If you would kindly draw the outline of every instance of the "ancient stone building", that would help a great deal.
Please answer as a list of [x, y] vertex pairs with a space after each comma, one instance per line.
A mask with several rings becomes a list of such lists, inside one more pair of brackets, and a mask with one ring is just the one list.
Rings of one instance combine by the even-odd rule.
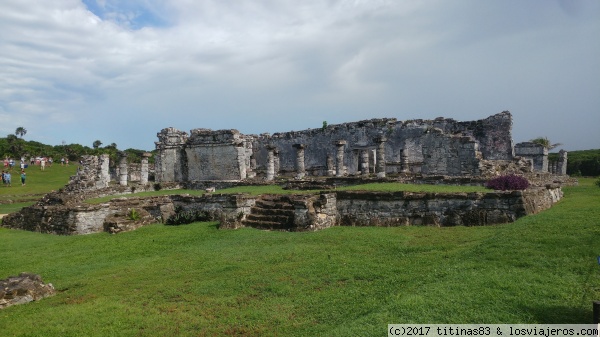
[[274, 180], [277, 176], [296, 177], [334, 175], [339, 176], [372, 174], [379, 177], [392, 173], [420, 173], [428, 175], [477, 176], [481, 174], [482, 161], [514, 160], [514, 149], [511, 135], [512, 115], [506, 111], [482, 120], [463, 122], [447, 119], [399, 121], [395, 119], [375, 119], [329, 126], [321, 128], [272, 134], [243, 135], [236, 130], [223, 130], [193, 129], [190, 135], [173, 128], [167, 128], [158, 133], [156, 168], [156, 180], [160, 182], [183, 182], [213, 180], [240, 180], [260, 175], [267, 180]]
[[[563, 196], [558, 183], [568, 177], [556, 177], [566, 174], [567, 153], [562, 150], [557, 161], [549, 164], [547, 148], [531, 143], [522, 143], [513, 147], [511, 135], [512, 117], [508, 111], [478, 121], [460, 122], [450, 119], [399, 121], [392, 119], [375, 119], [295, 132], [255, 135], [244, 135], [235, 130], [193, 129], [190, 134], [172, 128], [162, 129], [156, 142], [155, 181], [159, 184], [149, 184], [148, 154], [144, 154], [138, 169], [133, 170], [124, 153], [120, 154], [115, 183], [111, 183], [108, 156], [84, 156], [77, 174], [64, 189], [47, 195], [37, 203], [4, 217], [0, 226], [64, 235], [93, 233], [103, 231], [114, 233], [131, 230], [147, 224], [165, 220], [181, 211], [203, 212], [209, 220], [220, 220], [220, 228], [250, 227], [275, 230], [315, 230], [337, 225], [402, 226], [406, 225], [469, 226], [511, 222], [522, 216], [549, 208]], [[469, 193], [354, 192], [335, 190], [337, 186], [381, 179], [404, 182], [482, 184], [490, 177], [507, 172], [526, 175], [532, 186], [524, 191]], [[215, 194], [215, 189], [248, 184], [281, 184], [277, 177], [286, 177], [287, 188], [317, 189], [323, 191], [318, 194], [275, 195]], [[139, 192], [157, 188], [207, 188], [207, 193], [200, 197], [186, 195], [143, 198], [116, 198], [104, 204], [87, 204], [82, 201], [94, 197]], [[305, 179], [311, 177], [327, 175], [327, 179]], [[549, 170], [556, 175], [538, 174]], [[139, 219], [131, 219], [135, 209]]]

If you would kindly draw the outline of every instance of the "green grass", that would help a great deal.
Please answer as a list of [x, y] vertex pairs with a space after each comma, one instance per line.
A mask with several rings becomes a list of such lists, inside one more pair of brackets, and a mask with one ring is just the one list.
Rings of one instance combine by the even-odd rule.
[[[393, 182], [391, 183], [372, 183], [340, 187], [336, 190], [355, 190], [378, 191], [385, 191], [389, 192], [396, 191], [423, 192], [481, 192], [490, 191], [481, 186], [464, 186], [442, 185], [412, 184], [398, 183]], [[264, 185], [262, 186], [239, 186], [215, 191], [218, 193], [232, 194], [237, 193], [247, 193], [251, 195], [272, 194], [288, 194], [311, 193], [318, 193], [318, 190], [287, 190], [278, 185]], [[142, 192], [132, 194], [122, 195], [124, 197], [142, 197], [178, 194], [203, 195], [205, 192], [201, 190], [189, 190], [182, 189], [178, 190], [165, 190]], [[95, 204], [104, 203], [116, 197], [114, 196], [103, 197], [87, 200], [88, 203]]]
[[26, 170], [26, 182], [25, 186], [21, 186], [20, 173], [18, 166], [13, 168], [10, 172], [12, 177], [12, 186], [7, 186], [0, 183], [0, 214], [5, 214], [17, 211], [24, 207], [32, 204], [48, 192], [62, 188], [68, 183], [69, 177], [76, 174], [77, 166], [75, 165], [63, 166], [55, 164], [52, 166], [46, 166], [45, 170], [41, 171], [39, 166], [30, 166]]
[[3, 336], [214, 336], [233, 335], [256, 336], [282, 335], [299, 336], [383, 336], [388, 323], [592, 323], [592, 300], [600, 300], [600, 267], [596, 259], [600, 252], [600, 190], [591, 179], [582, 179], [580, 186], [565, 188], [565, 198], [550, 210], [501, 226], [440, 228], [432, 227], [337, 227], [310, 233], [267, 232], [252, 229], [218, 230], [215, 223], [198, 223], [182, 226], [151, 225], [132, 232], [111, 235], [103, 233], [80, 236], [57, 236], [0, 228], [0, 278], [26, 271], [39, 274], [59, 290], [56, 296], [26, 305], [14, 306], [0, 311], [0, 330]]

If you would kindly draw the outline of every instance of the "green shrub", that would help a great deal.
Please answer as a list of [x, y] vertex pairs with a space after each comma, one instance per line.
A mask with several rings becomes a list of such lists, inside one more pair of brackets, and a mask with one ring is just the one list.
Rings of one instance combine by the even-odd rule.
[[600, 187], [600, 177], [596, 180], [595, 184], [599, 187]]
[[127, 216], [128, 219], [134, 221], [140, 220], [141, 216], [138, 211], [134, 208], [131, 208]]
[[184, 210], [180, 207], [177, 207], [174, 214], [165, 221], [165, 225], [169, 225], [173, 226], [176, 225], [189, 224], [194, 222], [205, 221], [210, 221], [208, 213], [200, 210], [194, 209], [188, 210]]
[[525, 190], [529, 186], [529, 182], [525, 177], [514, 175], [507, 175], [503, 176], [500, 176], [496, 178], [490, 180], [486, 183], [486, 187], [491, 189], [504, 191], [507, 190]]

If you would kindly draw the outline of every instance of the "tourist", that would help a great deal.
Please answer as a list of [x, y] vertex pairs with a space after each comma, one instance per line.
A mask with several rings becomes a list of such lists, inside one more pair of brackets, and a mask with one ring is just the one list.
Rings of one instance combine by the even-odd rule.
[[10, 187], [11, 185], [11, 175], [9, 171], [6, 171], [5, 176], [5, 184]]
[[24, 170], [22, 170], [21, 173], [20, 177], [21, 177], [22, 186], [25, 186], [26, 174]]
[[64, 166], [65, 164], [65, 159], [63, 156], [61, 159], [61, 166]]
[[40, 164], [40, 168], [43, 172], [45, 169], [46, 158], [41, 158]]
[[5, 172], [3, 169], [1, 179], [2, 179], [2, 183], [5, 184], [6, 184], [5, 177]]

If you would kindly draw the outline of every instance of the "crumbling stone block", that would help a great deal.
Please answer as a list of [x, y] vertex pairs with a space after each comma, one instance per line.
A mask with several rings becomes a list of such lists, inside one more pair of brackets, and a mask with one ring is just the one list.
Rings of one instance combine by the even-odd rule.
[[56, 292], [54, 287], [51, 283], [45, 284], [39, 274], [22, 273], [18, 276], [11, 276], [6, 279], [0, 281], [0, 310], [13, 305], [23, 304], [42, 299], [46, 297], [54, 295]]

